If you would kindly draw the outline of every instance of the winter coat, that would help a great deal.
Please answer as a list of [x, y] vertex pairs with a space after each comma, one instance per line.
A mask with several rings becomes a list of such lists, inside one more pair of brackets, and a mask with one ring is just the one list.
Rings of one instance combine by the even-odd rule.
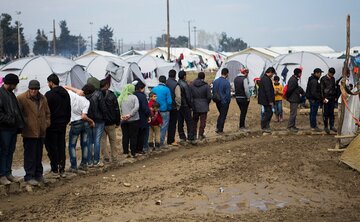
[[53, 88], [45, 94], [50, 111], [51, 115], [51, 124], [49, 128], [55, 130], [59, 128], [64, 128], [70, 122], [71, 114], [71, 105], [69, 93], [62, 87], [58, 86]]
[[24, 120], [17, 100], [16, 97], [13, 92], [11, 92], [7, 91], [4, 86], [0, 87], [0, 130], [15, 130], [20, 131], [24, 126]]
[[249, 85], [249, 81], [247, 77], [244, 75], [240, 73], [234, 80], [235, 96], [238, 99], [249, 99], [250, 97]]
[[181, 107], [187, 107], [192, 108], [193, 101], [192, 97], [191, 90], [187, 82], [181, 79], [179, 79], [178, 83], [180, 87], [181, 93]]
[[119, 126], [120, 124], [120, 113], [119, 106], [116, 95], [110, 90], [105, 90], [107, 91], [102, 91], [104, 97], [104, 101], [106, 108], [107, 111], [104, 115], [105, 126], [115, 125]]
[[260, 80], [259, 84], [258, 95], [258, 104], [262, 105], [267, 106], [274, 102], [275, 98], [274, 90], [272, 81], [270, 77], [265, 74]]
[[[130, 115], [130, 118], [127, 120], [121, 122], [123, 123], [136, 121], [140, 119], [139, 114], [139, 102], [138, 98], [134, 95], [130, 95], [126, 98], [128, 99], [123, 100], [121, 104], [120, 102], [119, 105], [121, 112], [120, 114], [121, 116]], [[119, 100], [117, 101], [119, 102]]]
[[200, 79], [195, 79], [190, 86], [193, 99], [193, 103], [192, 107], [194, 112], [202, 113], [209, 112], [209, 103], [211, 102], [211, 98], [212, 98], [210, 86], [204, 81]]
[[317, 79], [314, 75], [311, 75], [308, 80], [306, 91], [306, 98], [311, 101], [321, 101], [321, 89], [320, 85], [318, 77]]
[[88, 113], [88, 117], [92, 119], [95, 123], [98, 122], [104, 122], [104, 115], [109, 112], [108, 111], [107, 107], [105, 104], [104, 97], [101, 91], [99, 90], [95, 90], [93, 93], [85, 96], [90, 102], [90, 105]]
[[148, 106], [148, 102], [146, 96], [143, 92], [138, 92], [138, 91], [133, 94], [138, 98], [139, 102], [139, 111], [138, 109], [140, 119], [139, 124], [140, 128], [144, 128], [148, 127], [148, 119], [150, 116], [150, 110]]
[[222, 76], [218, 78], [213, 82], [213, 95], [215, 95], [215, 93], [218, 93], [220, 97], [221, 103], [224, 104], [230, 103], [231, 99], [231, 86], [229, 81], [223, 77]]
[[150, 125], [153, 126], [158, 126], [162, 125], [163, 122], [162, 117], [159, 111], [156, 112], [152, 110], [152, 107], [150, 110], [151, 116], [151, 120]]
[[25, 125], [22, 131], [22, 136], [25, 138], [45, 138], [46, 134], [46, 130], [50, 125], [50, 109], [49, 109], [46, 97], [40, 93], [38, 94], [39, 98], [36, 102], [30, 95], [29, 90], [28, 90], [17, 97], [22, 114], [23, 114]]
[[299, 86], [298, 82], [298, 78], [294, 75], [292, 76], [291, 76], [288, 82], [288, 90], [287, 88], [286, 96], [287, 100], [291, 103], [301, 103], [301, 96], [305, 94], [304, 90]]
[[333, 77], [330, 78], [327, 74], [326, 76], [323, 76], [320, 80], [321, 93], [322, 99], [335, 99], [336, 97], [336, 91], [335, 78]]
[[168, 86], [170, 90], [172, 97], [172, 110], [179, 110], [181, 105], [181, 92], [180, 87], [178, 83], [175, 79], [171, 78], [169, 78], [166, 83], [166, 86]]
[[154, 93], [157, 95], [157, 101], [160, 105], [160, 112], [164, 112], [172, 110], [172, 99], [170, 90], [165, 84], [161, 83], [159, 83], [159, 85], [153, 88], [152, 91]]

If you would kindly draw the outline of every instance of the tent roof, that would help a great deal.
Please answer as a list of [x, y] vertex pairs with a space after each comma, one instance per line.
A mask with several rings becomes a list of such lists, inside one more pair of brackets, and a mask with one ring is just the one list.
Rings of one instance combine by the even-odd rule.
[[228, 57], [229, 58], [235, 57], [235, 56], [243, 54], [247, 54], [252, 53], [267, 59], [272, 59], [278, 56], [279, 56], [279, 54], [275, 52], [269, 50], [265, 48], [257, 47], [252, 47], [245, 49], [239, 52], [237, 52]]
[[270, 47], [266, 49], [269, 50], [279, 54], [287, 54], [297, 52], [307, 52], [320, 53], [318, 54], [325, 53], [333, 53], [336, 51], [334, 50], [328, 46], [287, 46], [285, 47]]
[[77, 58], [78, 59], [85, 57], [92, 56], [105, 56], [114, 57], [118, 57], [118, 56], [112, 53], [106, 51], [94, 50], [93, 51], [89, 51], [85, 53]]
[[145, 50], [141, 50], [143, 51], [137, 50], [131, 49], [133, 50], [130, 50], [121, 54], [120, 57], [128, 56], [137, 55], [144, 55], [149, 51]]

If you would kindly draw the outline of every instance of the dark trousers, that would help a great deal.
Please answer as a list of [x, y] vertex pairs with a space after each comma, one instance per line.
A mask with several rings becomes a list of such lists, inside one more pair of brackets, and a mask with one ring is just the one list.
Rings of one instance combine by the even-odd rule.
[[144, 141], [146, 134], [147, 132], [148, 134], [148, 128], [139, 128], [138, 132], [137, 141], [137, 146], [136, 153], [142, 153], [143, 151], [144, 145]]
[[24, 152], [24, 169], [26, 174], [25, 175], [24, 180], [27, 181], [32, 179], [36, 179], [39, 180], [42, 178], [43, 174], [42, 157], [43, 151], [44, 139], [42, 138], [23, 138]]
[[241, 114], [240, 112], [239, 128], [244, 128], [245, 126], [245, 122], [246, 116], [248, 109], [248, 108], [250, 101], [249, 101], [245, 98], [237, 98], [236, 101], [239, 107]]
[[175, 109], [176, 110], [171, 110], [169, 114], [169, 122], [168, 129], [167, 140], [167, 144], [173, 144], [171, 143], [175, 142], [175, 138], [177, 122], [178, 122], [179, 111]]
[[[197, 112], [194, 112], [193, 115], [194, 129], [195, 135], [204, 136], [204, 133], [206, 125], [207, 116], [207, 112], [201, 113]], [[199, 130], [197, 130], [198, 128], [198, 123], [200, 119], [200, 123]], [[197, 133], [198, 131], [198, 135]]]
[[125, 154], [129, 154], [129, 144], [130, 142], [130, 147], [131, 155], [135, 156], [136, 155], [138, 135], [139, 128], [138, 121], [132, 121], [130, 122], [125, 122], [121, 123], [122, 135], [122, 139], [123, 153]]
[[317, 126], [317, 121], [316, 119], [318, 111], [319, 106], [319, 102], [314, 100], [309, 100], [310, 104], [310, 124], [311, 128], [316, 128]]
[[217, 123], [216, 128], [218, 132], [223, 132], [224, 126], [228, 111], [230, 103], [226, 103], [224, 104], [220, 102], [216, 103], [216, 104], [219, 114], [217, 121]]
[[17, 133], [15, 128], [15, 130], [0, 130], [0, 176], [7, 176], [11, 175], [12, 171], [11, 168], [12, 166], [13, 156], [16, 146]]
[[[190, 140], [194, 140], [195, 135], [194, 130], [194, 125], [192, 117], [190, 108], [188, 107], [181, 106], [179, 111], [178, 122], [178, 131], [180, 139], [182, 139], [186, 140], [186, 139]], [[187, 138], [184, 130], [184, 122], [186, 122], [187, 130]]]
[[288, 122], [288, 124], [287, 128], [291, 128], [296, 127], [296, 123], [297, 111], [298, 103], [290, 103], [290, 114]]
[[334, 117], [335, 100], [333, 99], [329, 99], [328, 103], [324, 103], [323, 106], [323, 113], [324, 127], [327, 128], [329, 127], [329, 123], [330, 124], [330, 128], [334, 127], [334, 121], [335, 115]]
[[269, 129], [270, 129], [270, 125], [271, 119], [273, 114], [272, 107], [271, 105], [263, 105], [264, 109], [263, 118], [261, 120], [261, 128], [262, 130]]
[[50, 159], [51, 171], [56, 173], [59, 172], [64, 172], [65, 168], [66, 155], [65, 154], [65, 141], [66, 127], [62, 127], [60, 126], [56, 129], [48, 129], [46, 133], [45, 144], [49, 159]]

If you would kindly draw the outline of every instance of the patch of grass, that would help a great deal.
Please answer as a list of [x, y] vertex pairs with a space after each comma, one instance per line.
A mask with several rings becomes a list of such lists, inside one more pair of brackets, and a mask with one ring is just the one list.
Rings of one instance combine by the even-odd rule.
[[[205, 81], [210, 84], [213, 82], [214, 78], [215, 78], [216, 72], [205, 72]], [[192, 71], [188, 72], [187, 73], [187, 81], [190, 82], [191, 82], [197, 78], [198, 72]]]

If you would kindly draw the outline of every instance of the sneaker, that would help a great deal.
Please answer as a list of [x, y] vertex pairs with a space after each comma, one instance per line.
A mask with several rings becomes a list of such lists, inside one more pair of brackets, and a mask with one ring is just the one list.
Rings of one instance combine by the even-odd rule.
[[51, 170], [48, 174], [48, 177], [51, 178], [56, 179], [60, 178], [60, 175], [59, 174], [52, 171]]
[[19, 182], [19, 180], [11, 174], [5, 177], [11, 182]]
[[77, 174], [78, 172], [78, 170], [74, 168], [70, 167], [68, 171], [71, 173], [73, 173]]
[[197, 143], [197, 141], [193, 139], [194, 140], [189, 140], [189, 143], [193, 145], [196, 145]]
[[330, 132], [329, 128], [324, 128], [324, 131], [328, 134], [330, 134]]
[[89, 168], [93, 168], [94, 166], [94, 164], [92, 163], [87, 163], [87, 167]]
[[78, 168], [78, 169], [83, 171], [87, 171], [88, 167], [87, 169], [87, 165], [83, 164], [80, 164]]
[[207, 137], [204, 135], [199, 135], [199, 138], [198, 138], [200, 141], [205, 139]]
[[185, 143], [186, 141], [186, 139], [181, 139], [180, 138], [179, 143]]
[[179, 144], [175, 141], [172, 143], [167, 145], [172, 146], [179, 146]]
[[32, 186], [39, 186], [39, 181], [35, 180], [36, 179], [32, 179], [26, 182], [28, 183], [28, 184]]
[[335, 127], [331, 127], [330, 130], [334, 132], [337, 132], [337, 129]]
[[219, 134], [223, 134], [224, 132], [221, 130], [217, 129], [216, 128], [215, 133]]
[[267, 129], [262, 129], [262, 132], [265, 133], [271, 133], [271, 129], [269, 128]]
[[2, 176], [1, 178], [0, 176], [0, 184], [3, 185], [7, 185], [11, 184], [11, 180], [10, 182], [6, 176]]
[[312, 128], [311, 127], [311, 131], [317, 132], [321, 132], [322, 130], [320, 128], [316, 127]]
[[100, 160], [98, 163], [94, 163], [94, 165], [92, 166], [97, 167], [104, 167], [104, 162], [103, 164]]
[[288, 131], [293, 132], [298, 132], [298, 128], [294, 127], [290, 127], [292, 128], [288, 128]]
[[249, 132], [249, 130], [248, 129], [244, 127], [240, 127], [239, 130], [242, 132]]
[[66, 176], [65, 172], [61, 172], [59, 173], [60, 177], [61, 178], [66, 178]]

